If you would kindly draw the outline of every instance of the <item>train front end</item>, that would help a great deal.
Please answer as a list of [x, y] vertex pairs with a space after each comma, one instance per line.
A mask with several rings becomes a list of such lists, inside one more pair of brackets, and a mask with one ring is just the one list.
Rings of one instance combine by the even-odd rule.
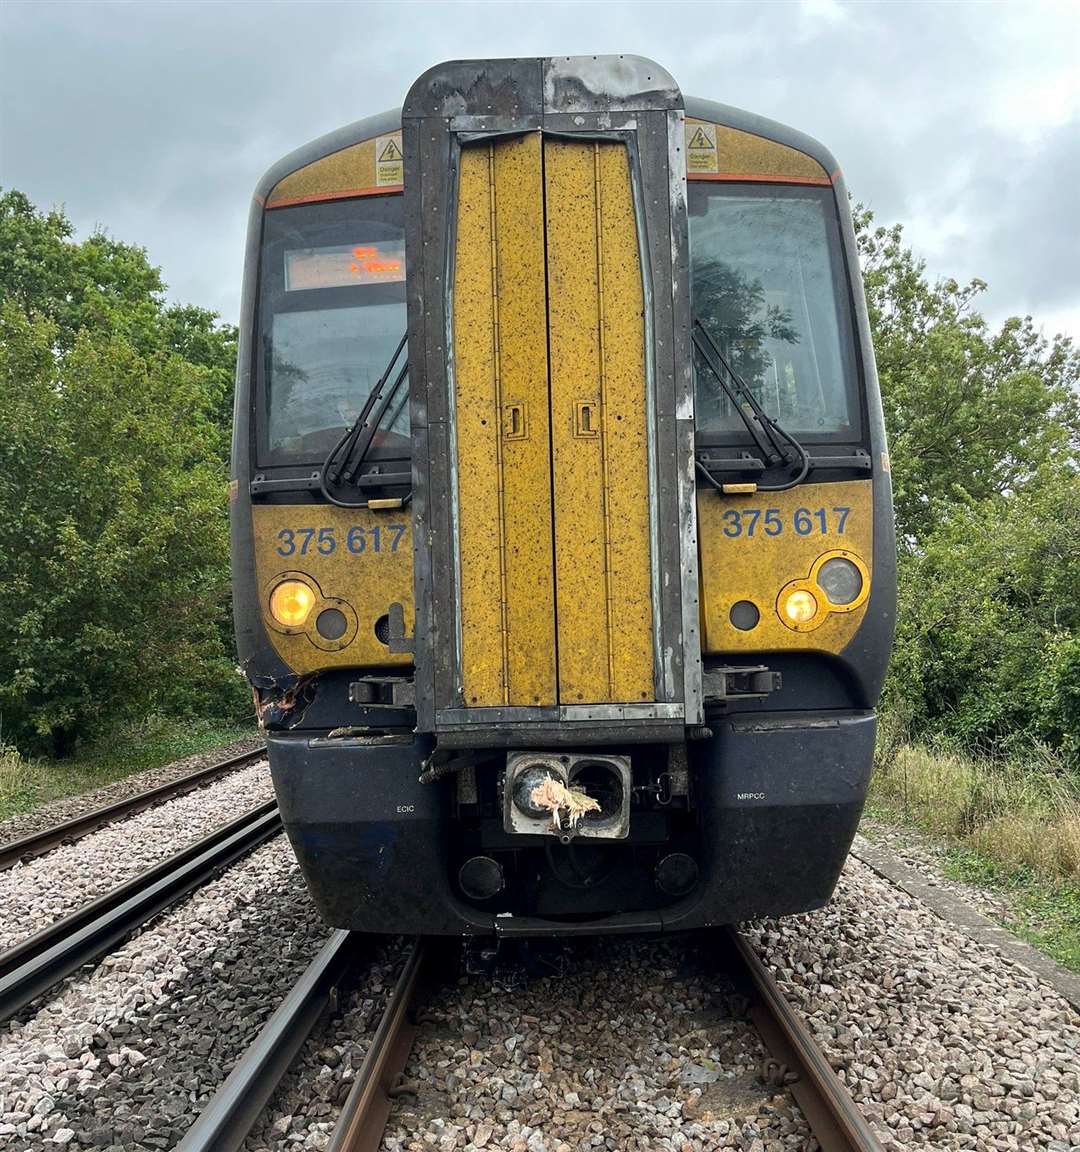
[[875, 708], [891, 642], [896, 583], [888, 460], [847, 197], [833, 159], [808, 137], [723, 105], [686, 99], [663, 68], [634, 56], [450, 62], [416, 80], [401, 111], [359, 122], [288, 157], [263, 178], [253, 209], [248, 243], [231, 487], [235, 615], [240, 658], [254, 691], [285, 826], [317, 905], [330, 924], [370, 932], [524, 935], [689, 928], [807, 910], [829, 900], [862, 810], [874, 750]]

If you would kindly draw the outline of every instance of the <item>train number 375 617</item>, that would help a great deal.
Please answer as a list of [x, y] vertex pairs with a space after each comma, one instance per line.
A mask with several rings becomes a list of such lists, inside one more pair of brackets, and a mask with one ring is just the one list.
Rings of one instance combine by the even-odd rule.
[[387, 524], [369, 526], [353, 526], [341, 532], [333, 527], [283, 529], [277, 533], [278, 545], [275, 552], [282, 557], [303, 556], [313, 551], [327, 557], [332, 554], [341, 546], [354, 555], [369, 553], [396, 552], [406, 532], [406, 524]]
[[756, 534], [774, 538], [792, 530], [797, 536], [826, 535], [832, 530], [838, 535], [844, 535], [850, 511], [849, 507], [840, 507], [811, 509], [800, 507], [791, 514], [789, 522], [781, 511], [775, 508], [761, 509], [757, 508], [729, 509], [723, 513], [723, 535], [731, 538], [742, 537], [753, 538]]

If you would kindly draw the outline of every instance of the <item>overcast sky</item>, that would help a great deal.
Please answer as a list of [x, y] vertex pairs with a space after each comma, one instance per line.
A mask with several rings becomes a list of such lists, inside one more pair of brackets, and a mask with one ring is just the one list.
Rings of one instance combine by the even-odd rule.
[[798, 3], [393, 3], [251, 2], [115, 3], [0, 0], [0, 185], [23, 189], [40, 207], [62, 203], [82, 236], [99, 224], [118, 238], [145, 246], [163, 270], [173, 298], [212, 307], [230, 321], [237, 317], [244, 225], [252, 189], [261, 173], [285, 152], [351, 120], [398, 105], [413, 78], [432, 63], [448, 58], [620, 52], [648, 55], [668, 67], [686, 93], [724, 101], [779, 120], [821, 139], [837, 156], [854, 195], [871, 205], [881, 222], [900, 221], [934, 274], [987, 280], [992, 288], [982, 307], [993, 319], [1029, 311], [1047, 332], [1080, 333], [1080, 4]]

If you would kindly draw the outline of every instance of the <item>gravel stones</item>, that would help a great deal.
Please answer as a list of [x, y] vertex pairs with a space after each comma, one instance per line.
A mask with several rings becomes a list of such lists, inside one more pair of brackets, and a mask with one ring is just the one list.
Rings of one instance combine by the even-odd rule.
[[528, 1152], [575, 1152], [586, 1149], [699, 1151], [717, 1148], [768, 1150], [805, 1149], [809, 1132], [785, 1091], [765, 1087], [757, 1078], [766, 1054], [725, 978], [687, 953], [687, 941], [603, 938], [568, 942], [557, 951], [561, 972], [526, 980], [470, 976], [437, 994], [426, 1009], [424, 1023], [405, 1074], [416, 1094], [397, 1103], [382, 1146], [389, 1152], [486, 1148]]
[[[761, 1083], [765, 1054], [730, 984], [689, 936], [657, 940], [605, 938], [533, 946], [515, 966], [463, 976], [433, 995], [406, 1073], [412, 1092], [398, 1099], [383, 1146], [386, 1152], [508, 1149], [512, 1152], [585, 1152], [592, 1148], [683, 1152], [736, 1148], [748, 1152], [804, 1152], [815, 1145], [785, 1089]], [[1080, 1151], [1080, 1017], [1032, 974], [969, 937], [857, 860], [850, 860], [830, 907], [803, 916], [752, 924], [748, 934], [891, 1152], [913, 1148], [1074, 1152]], [[101, 962], [61, 985], [37, 1012], [0, 1032], [0, 1148], [166, 1149], [174, 1146], [326, 938], [283, 836], [244, 859]], [[393, 983], [405, 945], [391, 941], [362, 966], [342, 1012], [312, 1036], [247, 1143], [247, 1152], [325, 1147]], [[220, 823], [257, 802], [254, 787], [269, 787], [264, 769], [248, 769], [166, 807], [181, 844], [202, 834], [202, 820]], [[62, 873], [59, 851], [7, 875], [25, 885], [36, 867], [50, 866], [55, 890], [66, 893], [80, 870], [108, 876], [110, 887], [148, 812], [117, 826], [129, 833], [103, 847], [106, 830], [80, 841]], [[46, 884], [4, 894], [6, 913], [35, 903]]]
[[326, 939], [328, 930], [318, 921], [286, 839], [282, 835], [257, 850], [163, 916], [97, 965], [60, 985], [34, 1016], [8, 1024], [0, 1034], [0, 1146], [15, 1151], [50, 1147], [63, 1132], [72, 1131], [66, 1147], [146, 1152], [173, 1147]]
[[275, 1152], [279, 1149], [307, 1148], [322, 1149], [327, 1146], [339, 1111], [351, 1088], [391, 993], [406, 952], [403, 942], [397, 940], [381, 943], [367, 962], [360, 962], [339, 995], [343, 1010], [332, 1015], [323, 1028], [315, 1028], [245, 1144], [245, 1152]]
[[210, 784], [109, 825], [74, 842], [0, 872], [0, 949], [9, 947], [200, 838], [274, 796], [268, 764], [265, 760], [235, 771]]
[[[610, 939], [568, 942], [561, 950], [565, 973], [522, 981], [474, 974], [445, 989], [430, 1003], [406, 1076], [414, 1093], [397, 1101], [383, 1146], [385, 1152], [510, 1149], [514, 1152], [579, 1152], [592, 1148], [668, 1150], [734, 1148], [763, 1152], [816, 1147], [787, 1093], [765, 1088], [759, 1077], [764, 1054], [722, 979], [690, 960], [691, 937], [661, 941]], [[804, 916], [750, 925], [747, 932], [891, 1152], [913, 1148], [1074, 1152], [1080, 1151], [1080, 1020], [1069, 1005], [1023, 968], [983, 946], [856, 860], [850, 860], [830, 907]], [[295, 1079], [286, 1106], [270, 1113], [248, 1152], [325, 1147], [345, 1084], [328, 1059]], [[347, 1035], [331, 1045], [344, 1064], [359, 1065], [366, 1038], [349, 1045]], [[326, 1043], [312, 1041], [312, 1066], [326, 1056]]]
[[789, 1000], [801, 1011], [830, 1060], [890, 1151], [917, 1148], [1070, 1152], [1080, 1144], [1080, 1019], [1068, 1004], [1032, 974], [972, 939], [855, 859], [848, 861], [832, 904], [816, 913], [753, 925], [747, 931]]

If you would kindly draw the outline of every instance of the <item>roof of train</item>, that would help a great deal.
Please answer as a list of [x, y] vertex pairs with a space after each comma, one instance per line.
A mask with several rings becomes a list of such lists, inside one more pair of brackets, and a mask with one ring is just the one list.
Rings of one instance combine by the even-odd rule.
[[[262, 200], [285, 177], [313, 162], [359, 142], [400, 130], [401, 124], [401, 109], [397, 108], [358, 120], [312, 141], [291, 152], [271, 166], [259, 181], [255, 191], [256, 198]], [[743, 131], [790, 147], [812, 157], [829, 173], [838, 171], [838, 163], [826, 147], [812, 137], [780, 123], [729, 105], [686, 95], [683, 100], [686, 116]]]

